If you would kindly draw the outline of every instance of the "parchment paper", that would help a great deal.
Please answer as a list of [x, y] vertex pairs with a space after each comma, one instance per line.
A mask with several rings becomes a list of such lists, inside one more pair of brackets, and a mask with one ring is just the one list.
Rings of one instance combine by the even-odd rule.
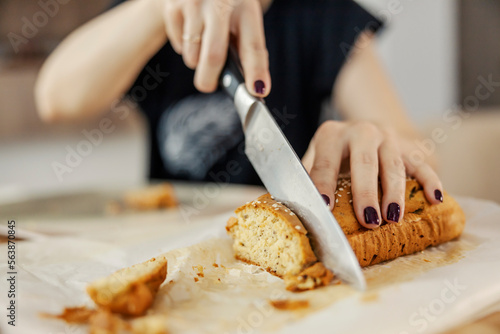
[[[189, 222], [163, 222], [160, 215], [151, 214], [141, 222], [141, 215], [122, 221], [117, 217], [116, 222], [99, 225], [98, 221], [87, 222], [93, 229], [81, 230], [78, 237], [69, 235], [45, 236], [18, 243], [18, 326], [14, 329], [7, 325], [4, 319], [0, 324], [3, 333], [86, 333], [87, 328], [37, 317], [38, 312], [58, 313], [66, 306], [92, 305], [84, 290], [87, 283], [123, 267], [131, 265], [164, 253], [169, 261], [167, 278], [150, 313], [165, 314], [165, 322], [172, 333], [309, 333], [437, 333], [473, 319], [500, 300], [500, 206], [495, 203], [465, 198], [458, 198], [467, 216], [467, 224], [463, 236], [458, 240], [411, 255], [365, 269], [364, 273], [368, 282], [368, 291], [361, 293], [341, 284], [303, 293], [293, 293], [286, 291], [281, 280], [253, 266], [234, 260], [230, 240], [225, 234], [224, 225], [231, 212]], [[269, 301], [278, 299], [309, 300], [310, 307], [295, 311], [279, 311], [270, 306]], [[0, 309], [6, 309], [3, 287]], [[200, 264], [203, 268], [203, 278], [198, 273]], [[6, 273], [6, 265], [2, 261], [0, 268]]]

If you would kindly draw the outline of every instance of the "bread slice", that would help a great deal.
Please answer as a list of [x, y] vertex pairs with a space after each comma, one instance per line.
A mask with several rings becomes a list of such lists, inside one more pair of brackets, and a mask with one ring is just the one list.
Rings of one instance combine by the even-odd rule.
[[[425, 198], [422, 187], [414, 179], [407, 179], [404, 217], [401, 222], [394, 224], [385, 223], [379, 228], [372, 230], [366, 229], [358, 223], [353, 209], [350, 178], [341, 178], [338, 182], [333, 213], [352, 247], [361, 266], [366, 266], [423, 250], [428, 247], [449, 241], [459, 236], [464, 228], [465, 215], [454, 199], [445, 192], [443, 204], [431, 205]], [[287, 279], [287, 289], [294, 291], [308, 289], [327, 284], [331, 281], [333, 275], [321, 264], [317, 264], [317, 259], [312, 250], [306, 230], [296, 215], [284, 205], [274, 200], [270, 195], [266, 194], [236, 210], [237, 218], [230, 218], [226, 228], [232, 238], [236, 258], [246, 262], [258, 265], [272, 273]]]
[[313, 288], [320, 285], [327, 285], [334, 275], [324, 267], [324, 271], [318, 270], [304, 271], [318, 261], [311, 247], [306, 230], [300, 220], [294, 213], [281, 203], [273, 199], [271, 195], [265, 194], [256, 200], [241, 207], [235, 211], [237, 218], [231, 217], [228, 221], [226, 228], [227, 232], [234, 239], [233, 246], [237, 259], [263, 267], [269, 272], [286, 280], [288, 289], [295, 291]]
[[230, 218], [226, 227], [227, 232], [234, 240], [233, 247], [235, 251], [236, 258], [249, 263], [261, 266], [270, 272], [281, 277], [298, 274], [307, 267], [317, 261], [316, 257], [311, 248], [306, 229], [295, 214], [281, 203], [274, 200], [268, 193], [251, 202], [239, 208], [235, 212], [238, 218]]
[[112, 312], [133, 316], [142, 315], [152, 304], [159, 287], [165, 279], [167, 274], [167, 260], [163, 257], [159, 257], [130, 267], [119, 270], [107, 277], [96, 280], [87, 287], [87, 292], [95, 303], [99, 306]]

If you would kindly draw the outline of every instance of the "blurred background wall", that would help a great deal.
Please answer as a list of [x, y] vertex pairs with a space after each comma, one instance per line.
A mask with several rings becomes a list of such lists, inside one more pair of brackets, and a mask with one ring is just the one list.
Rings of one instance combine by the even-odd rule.
[[[386, 27], [377, 40], [380, 56], [412, 118], [429, 139], [436, 128], [443, 128], [447, 134], [447, 141], [432, 144], [442, 158], [440, 172], [447, 189], [458, 194], [494, 199], [500, 202], [500, 177], [495, 173], [500, 161], [498, 146], [500, 142], [500, 89], [494, 87], [486, 99], [477, 97], [477, 90], [485, 79], [500, 82], [500, 2], [489, 0], [468, 1], [440, 0], [359, 0], [359, 2], [386, 22]], [[38, 71], [43, 61], [53, 48], [71, 31], [107, 8], [109, 1], [99, 0], [61, 0], [57, 9], [43, 6], [46, 0], [0, 0], [0, 196], [9, 197], [22, 196], [26, 194], [112, 184], [133, 185], [144, 181], [147, 160], [146, 135], [141, 117], [135, 112], [123, 122], [70, 174], [66, 175], [63, 182], [59, 182], [51, 167], [51, 162], [64, 160], [67, 145], [74, 146], [82, 137], [82, 131], [97, 127], [96, 121], [76, 124], [43, 125], [37, 118], [33, 98], [33, 85]], [[463, 121], [456, 129], [446, 122], [446, 115], [455, 115]], [[29, 31], [27, 20], [38, 25]], [[18, 39], [27, 31], [31, 34], [27, 39]], [[465, 109], [465, 113], [451, 112]]]

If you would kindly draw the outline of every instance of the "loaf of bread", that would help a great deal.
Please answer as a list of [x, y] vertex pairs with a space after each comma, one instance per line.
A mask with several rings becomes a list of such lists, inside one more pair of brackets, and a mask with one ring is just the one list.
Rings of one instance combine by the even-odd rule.
[[416, 180], [407, 179], [406, 186], [404, 215], [402, 220], [398, 223], [384, 223], [378, 228], [371, 230], [362, 227], [357, 221], [352, 204], [351, 183], [349, 177], [339, 180], [335, 200], [335, 206], [332, 212], [346, 236], [359, 262], [362, 267], [368, 266], [423, 250], [430, 246], [438, 245], [456, 238], [462, 233], [465, 225], [465, 215], [456, 201], [444, 191], [443, 197], [443, 203], [431, 205], [426, 199], [423, 188]]
[[[465, 220], [464, 213], [454, 199], [445, 192], [443, 204], [431, 205], [426, 199], [422, 188], [414, 179], [407, 179], [404, 216], [401, 222], [393, 224], [384, 223], [378, 228], [371, 230], [365, 228], [358, 223], [353, 209], [350, 178], [341, 178], [338, 182], [333, 213], [352, 247], [361, 266], [366, 266], [423, 250], [428, 247], [440, 244], [458, 237], [464, 228]], [[289, 209], [267, 194], [235, 210], [237, 218], [230, 218], [226, 228], [232, 238], [236, 258], [246, 262], [258, 265], [276, 275], [286, 279], [288, 289], [293, 291], [309, 289], [326, 284], [333, 278], [330, 272], [319, 263], [311, 247], [306, 230], [297, 216]]]
[[115, 313], [132, 316], [142, 315], [152, 304], [159, 287], [166, 278], [167, 270], [167, 259], [160, 257], [126, 268], [119, 270], [107, 277], [96, 280], [87, 287], [87, 292], [94, 302], [100, 307]]

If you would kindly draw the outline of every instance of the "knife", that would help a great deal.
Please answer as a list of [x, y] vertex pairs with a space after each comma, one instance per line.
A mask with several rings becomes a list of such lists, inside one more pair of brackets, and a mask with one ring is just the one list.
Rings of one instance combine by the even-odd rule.
[[241, 120], [245, 137], [245, 153], [259, 176], [265, 187], [275, 199], [281, 202], [293, 211], [300, 219], [305, 226], [307, 230], [316, 254], [326, 267], [333, 271], [341, 280], [362, 291], [366, 289], [366, 283], [358, 261], [342, 230], [332, 213], [328, 208], [303, 165], [263, 101], [251, 95], [246, 88], [236, 52], [230, 48], [226, 62], [220, 77], [220, 87], [233, 99], [238, 114]]

